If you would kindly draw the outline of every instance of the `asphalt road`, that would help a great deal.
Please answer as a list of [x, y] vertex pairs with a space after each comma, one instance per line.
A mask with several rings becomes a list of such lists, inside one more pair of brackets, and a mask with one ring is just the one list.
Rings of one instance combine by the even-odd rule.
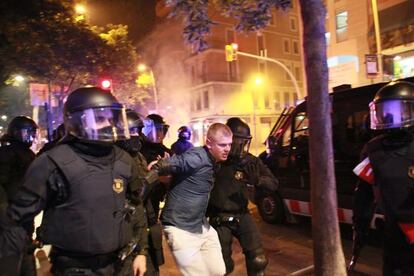
[[[262, 239], [269, 262], [266, 271], [266, 275], [271, 276], [287, 275], [305, 268], [307, 268], [313, 264], [313, 259], [311, 229], [310, 219], [298, 219], [298, 223], [281, 225], [271, 225], [263, 222], [257, 213], [256, 209], [252, 208], [251, 210], [262, 234]], [[356, 265], [356, 271], [349, 275], [381, 275], [382, 257], [382, 251], [378, 245], [365, 246]], [[238, 276], [247, 275], [244, 262], [244, 256], [240, 247], [236, 240], [233, 244], [233, 258], [236, 264], [234, 272], [230, 275]], [[176, 276], [180, 275], [172, 257], [166, 244], [165, 243], [166, 264], [161, 267], [160, 274], [167, 276]], [[348, 263], [351, 256], [352, 240], [352, 232], [350, 226], [345, 227], [341, 226], [343, 250]], [[300, 275], [313, 275], [312, 271]]]
[[[261, 232], [265, 251], [269, 261], [266, 271], [267, 276], [289, 275], [302, 269], [307, 268], [313, 264], [312, 240], [310, 219], [299, 218], [297, 223], [293, 224], [275, 225], [268, 224], [261, 220], [256, 209], [252, 204], [251, 210]], [[373, 243], [378, 244], [367, 246], [363, 249], [356, 267], [356, 272], [349, 275], [381, 275], [382, 257], [382, 251], [379, 246], [380, 242], [375, 242], [377, 238], [372, 238]], [[236, 276], [240, 276], [247, 275], [244, 260], [244, 256], [238, 242], [234, 240], [233, 247], [233, 258], [235, 262], [235, 269], [231, 275]], [[160, 276], [176, 276], [181, 275], [177, 268], [173, 258], [164, 239], [164, 252], [166, 256], [166, 263], [160, 268]], [[342, 239], [343, 249], [348, 263], [351, 256], [352, 240], [351, 241], [352, 233], [350, 226], [341, 226]], [[38, 262], [38, 275], [41, 276], [51, 275], [48, 272], [50, 267], [46, 255], [48, 250], [37, 252]], [[314, 275], [311, 271], [300, 275]]]

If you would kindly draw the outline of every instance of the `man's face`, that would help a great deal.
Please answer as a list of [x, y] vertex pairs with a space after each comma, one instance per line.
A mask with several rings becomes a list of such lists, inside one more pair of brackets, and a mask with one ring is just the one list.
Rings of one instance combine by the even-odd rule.
[[211, 139], [207, 138], [206, 143], [206, 145], [216, 162], [220, 162], [226, 160], [230, 151], [232, 142], [232, 136], [226, 136], [219, 134], [215, 135], [217, 136], [211, 138]]

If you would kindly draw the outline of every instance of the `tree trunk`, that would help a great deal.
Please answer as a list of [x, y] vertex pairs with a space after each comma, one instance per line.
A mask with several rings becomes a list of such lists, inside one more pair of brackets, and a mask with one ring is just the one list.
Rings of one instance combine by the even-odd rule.
[[340, 238], [337, 211], [337, 199], [332, 146], [331, 106], [328, 91], [328, 73], [326, 53], [325, 30], [325, 17], [326, 11], [322, 0], [300, 0], [301, 14], [303, 25], [303, 40], [305, 67], [308, 91], [308, 100], [307, 109], [310, 128], [310, 160], [311, 182], [312, 226], [312, 232], [314, 244], [314, 255], [315, 275], [346, 275], [345, 262]]

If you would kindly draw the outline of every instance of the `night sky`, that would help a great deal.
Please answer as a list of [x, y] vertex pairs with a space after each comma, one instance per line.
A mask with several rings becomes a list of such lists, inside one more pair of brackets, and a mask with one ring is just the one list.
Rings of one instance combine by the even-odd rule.
[[155, 20], [155, 4], [156, 0], [89, 0], [87, 3], [88, 17], [92, 25], [105, 25], [109, 23], [128, 25], [129, 37], [135, 43], [144, 37], [147, 33], [151, 31], [154, 26]]

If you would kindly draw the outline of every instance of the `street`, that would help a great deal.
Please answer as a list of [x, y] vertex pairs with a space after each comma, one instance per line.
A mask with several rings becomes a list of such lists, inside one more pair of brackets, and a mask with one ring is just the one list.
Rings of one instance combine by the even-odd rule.
[[[308, 267], [313, 264], [312, 255], [312, 244], [310, 219], [299, 218], [297, 224], [281, 225], [271, 225], [263, 222], [259, 216], [255, 207], [251, 207], [251, 210], [262, 234], [262, 240], [267, 255], [269, 259], [269, 263], [266, 270], [266, 275], [271, 276], [286, 275]], [[366, 246], [363, 250], [356, 266], [356, 271], [349, 275], [381, 275], [382, 259], [382, 250], [377, 246]], [[244, 262], [244, 257], [238, 243], [234, 241], [233, 248], [233, 258], [235, 262], [235, 271], [230, 275], [247, 275]], [[164, 276], [178, 276], [180, 274], [169, 251], [166, 243], [164, 243], [164, 250], [166, 257], [166, 264], [161, 267], [160, 274]], [[343, 249], [348, 264], [351, 255], [352, 243], [350, 226], [341, 228], [343, 233]], [[311, 272], [299, 275], [313, 275]]]

